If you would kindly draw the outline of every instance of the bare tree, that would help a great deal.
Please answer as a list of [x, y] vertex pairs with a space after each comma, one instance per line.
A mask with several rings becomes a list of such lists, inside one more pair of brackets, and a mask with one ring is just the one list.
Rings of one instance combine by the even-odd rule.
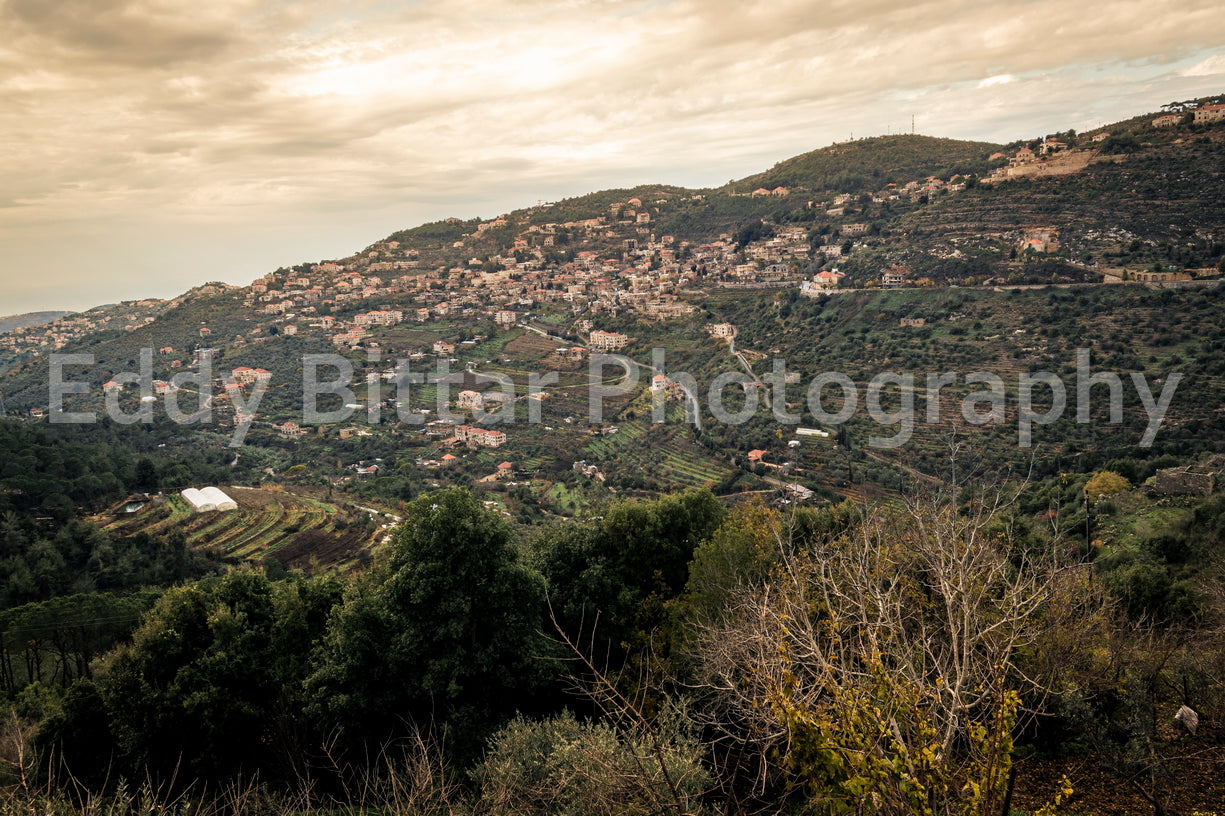
[[816, 539], [796, 549], [780, 537], [777, 575], [772, 580], [744, 588], [734, 603], [734, 614], [708, 626], [698, 641], [703, 680], [752, 735], [785, 755], [790, 770], [828, 804], [855, 812], [911, 814], [947, 811], [998, 812], [1011, 764], [1012, 736], [1023, 698], [1040, 700], [1052, 681], [1042, 662], [1022, 662], [1022, 653], [1037, 650], [1046, 629], [1074, 615], [1077, 565], [1065, 562], [1057, 542], [1021, 541], [993, 522], [1012, 497], [997, 492], [978, 495], [960, 508], [949, 496], [936, 494], [866, 513], [847, 534]]

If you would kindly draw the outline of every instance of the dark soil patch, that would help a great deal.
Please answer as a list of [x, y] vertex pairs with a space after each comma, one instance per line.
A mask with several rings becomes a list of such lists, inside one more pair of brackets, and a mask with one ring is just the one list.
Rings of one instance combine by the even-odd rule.
[[339, 534], [326, 532], [319, 530], [307, 530], [298, 534], [289, 542], [271, 554], [288, 569], [301, 569], [309, 573], [314, 566], [330, 566], [350, 561], [367, 553], [364, 546], [366, 537], [362, 531], [355, 530]]

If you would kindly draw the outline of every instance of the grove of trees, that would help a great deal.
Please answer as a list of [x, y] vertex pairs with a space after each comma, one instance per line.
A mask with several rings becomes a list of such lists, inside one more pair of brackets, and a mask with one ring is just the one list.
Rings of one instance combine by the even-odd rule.
[[[613, 504], [591, 520], [518, 527], [463, 488], [417, 497], [371, 567], [356, 576], [269, 574], [251, 565], [145, 593], [78, 594], [16, 607], [5, 613], [4, 672], [9, 703], [0, 756], [10, 801], [72, 809], [89, 800], [169, 808], [171, 802], [225, 803], [219, 791], [240, 789], [278, 812], [357, 807], [403, 812], [572, 814], [751, 813], [993, 814], [1066, 802], [1070, 785], [1024, 781], [1027, 756], [1079, 747], [1160, 812], [1179, 796], [1177, 775], [1213, 752], [1215, 725], [1225, 708], [1224, 598], [1215, 575], [1225, 505], [1207, 500], [1181, 522], [1188, 553], [1176, 553], [1168, 530], [1153, 531], [1153, 547], [1203, 567], [1186, 584], [1196, 615], [1173, 623], [1118, 589], [1117, 565], [1094, 565], [1092, 547], [1036, 520], [1035, 507], [1126, 483], [1114, 472], [1069, 483], [930, 494], [868, 509], [848, 503], [785, 510], [755, 501], [728, 507], [705, 490]], [[1171, 736], [1170, 722], [1181, 705], [1197, 711], [1199, 732]]]

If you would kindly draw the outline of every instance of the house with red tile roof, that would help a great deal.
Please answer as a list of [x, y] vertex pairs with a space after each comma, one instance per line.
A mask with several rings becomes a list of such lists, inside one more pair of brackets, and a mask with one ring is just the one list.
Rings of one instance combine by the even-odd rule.
[[1218, 104], [1203, 106], [1193, 112], [1193, 121], [1196, 125], [1225, 121], [1225, 105]]

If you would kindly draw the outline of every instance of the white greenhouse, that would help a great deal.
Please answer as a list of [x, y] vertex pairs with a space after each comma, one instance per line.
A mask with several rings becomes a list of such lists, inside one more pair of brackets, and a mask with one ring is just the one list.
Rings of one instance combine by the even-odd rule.
[[217, 487], [211, 486], [202, 489], [188, 488], [182, 491], [181, 495], [191, 506], [194, 512], [199, 513], [214, 511], [226, 511], [239, 509], [236, 502]]
[[202, 489], [201, 491], [205, 498], [213, 504], [215, 509], [221, 511], [226, 511], [237, 510], [238, 506], [236, 502], [220, 489], [214, 486], [210, 486]]
[[201, 513], [216, 510], [216, 505], [209, 500], [200, 489], [193, 488], [187, 488], [181, 492], [181, 496], [190, 504], [194, 512]]

